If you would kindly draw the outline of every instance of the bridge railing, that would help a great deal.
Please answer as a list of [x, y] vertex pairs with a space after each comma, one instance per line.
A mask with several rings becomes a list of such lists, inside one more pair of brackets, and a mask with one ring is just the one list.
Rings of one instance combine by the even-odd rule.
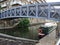
[[[54, 10], [50, 7], [52, 7], [52, 4], [50, 3], [43, 3], [41, 4], [30, 4], [17, 7], [10, 9], [7, 10], [0, 13], [0, 19], [11, 18], [15, 18], [24, 17], [37, 18], [42, 18], [51, 19], [55, 20], [60, 21], [60, 13], [56, 12], [54, 8]], [[54, 3], [53, 3], [54, 5], [56, 4]], [[57, 5], [58, 5], [58, 4], [57, 3]]]

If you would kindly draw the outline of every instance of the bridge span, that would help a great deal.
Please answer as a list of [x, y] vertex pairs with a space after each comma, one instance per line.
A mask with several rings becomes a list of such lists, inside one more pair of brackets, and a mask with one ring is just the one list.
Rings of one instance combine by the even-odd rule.
[[13, 8], [9, 9], [5, 11], [1, 11], [0, 14], [0, 19], [11, 18], [18, 18], [22, 17], [35, 18], [42, 18], [51, 19], [56, 21], [60, 21], [60, 8], [56, 9], [58, 8], [54, 8], [60, 6], [60, 2], [56, 2], [54, 3], [42, 3], [30, 4], [25, 5]]

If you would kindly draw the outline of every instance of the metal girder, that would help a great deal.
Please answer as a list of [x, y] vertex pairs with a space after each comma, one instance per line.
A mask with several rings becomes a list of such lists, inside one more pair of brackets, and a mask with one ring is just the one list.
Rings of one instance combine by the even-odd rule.
[[34, 4], [30, 4], [17, 7], [10, 9], [7, 10], [0, 13], [0, 19], [11, 18], [18, 18], [23, 17], [36, 18], [43, 18], [50, 19], [58, 21], [60, 21], [60, 12], [59, 14], [60, 10], [60, 9], [56, 9], [52, 8], [54, 9], [50, 8], [53, 6], [51, 5], [55, 6], [60, 4], [59, 2], [57, 3], [43, 3], [39, 4], [39, 3]]

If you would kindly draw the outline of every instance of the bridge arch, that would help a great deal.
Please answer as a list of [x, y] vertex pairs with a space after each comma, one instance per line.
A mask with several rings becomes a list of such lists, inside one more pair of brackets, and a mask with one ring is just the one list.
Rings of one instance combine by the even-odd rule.
[[[60, 6], [60, 2], [56, 2], [54, 3], [45, 3], [37, 4], [39, 3], [34, 4], [30, 4], [17, 7], [10, 9], [9, 9], [5, 11], [0, 12], [0, 19], [13, 18], [28, 17], [26, 18], [44, 18], [53, 20], [58, 21], [60, 21], [60, 12], [59, 14], [60, 10], [60, 9], [57, 9], [52, 6]], [[52, 7], [53, 7], [53, 8], [52, 9]]]

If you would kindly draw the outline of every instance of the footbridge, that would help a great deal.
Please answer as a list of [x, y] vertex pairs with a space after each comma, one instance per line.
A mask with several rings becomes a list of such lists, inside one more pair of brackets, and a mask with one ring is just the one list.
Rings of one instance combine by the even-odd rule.
[[55, 8], [60, 6], [60, 2], [55, 2], [53, 3], [41, 3], [29, 4], [17, 7], [9, 9], [5, 11], [1, 11], [0, 14], [0, 19], [13, 18], [28, 17], [29, 18], [44, 18], [53, 20], [58, 21], [60, 21], [60, 8]]
[[[0, 14], [0, 19], [4, 19], [15, 18], [25, 17], [30, 18], [41, 18], [53, 20], [58, 21], [60, 21], [60, 8], [55, 8], [60, 6], [60, 2], [56, 2], [54, 3], [43, 3], [29, 4], [25, 5], [13, 8], [9, 9], [5, 11], [1, 11]], [[35, 42], [39, 42], [35, 40], [26, 39], [15, 37], [3, 34], [0, 33], [0, 45], [5, 45], [5, 44], [10, 45], [34, 45], [37, 43]], [[39, 44], [37, 44], [37, 45], [41, 45]], [[2, 37], [2, 38], [1, 39], [1, 37]], [[45, 39], [46, 39], [46, 38], [45, 37]], [[3, 41], [3, 44], [2, 43]]]

